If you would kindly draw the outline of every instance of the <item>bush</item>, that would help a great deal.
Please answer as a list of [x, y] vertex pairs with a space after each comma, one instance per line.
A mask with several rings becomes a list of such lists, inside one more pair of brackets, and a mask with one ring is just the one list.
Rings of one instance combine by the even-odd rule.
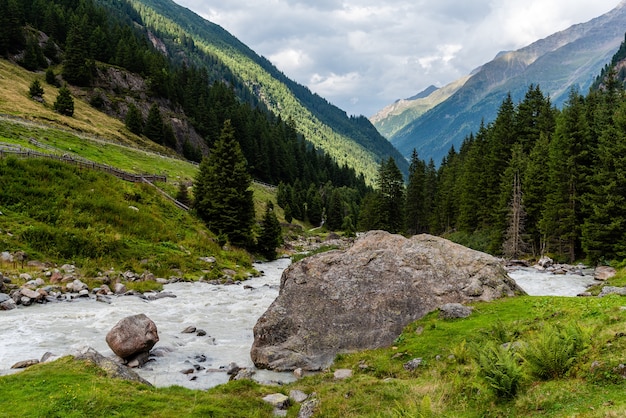
[[545, 380], [564, 377], [579, 358], [588, 345], [589, 338], [583, 330], [576, 324], [569, 324], [565, 326], [548, 326], [543, 329], [534, 341], [529, 342], [522, 352], [522, 357], [530, 368], [532, 375], [540, 379]]
[[517, 355], [511, 350], [510, 345], [508, 347], [491, 342], [476, 352], [476, 360], [480, 369], [480, 373], [493, 391], [497, 398], [502, 399], [511, 399], [517, 394], [523, 383], [523, 373], [522, 368], [518, 361]]

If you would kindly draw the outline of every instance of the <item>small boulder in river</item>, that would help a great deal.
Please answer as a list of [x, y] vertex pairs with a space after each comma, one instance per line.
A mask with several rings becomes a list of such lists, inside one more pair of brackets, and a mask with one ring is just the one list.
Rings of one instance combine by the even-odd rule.
[[118, 356], [124, 359], [128, 359], [139, 353], [148, 352], [159, 340], [156, 324], [144, 314], [140, 314], [124, 318], [117, 323], [109, 332], [106, 337], [106, 342], [114, 353]]
[[507, 274], [501, 261], [487, 254], [472, 250], [444, 239], [428, 235], [418, 235], [410, 239], [380, 231], [372, 231], [357, 240], [353, 246], [344, 251], [331, 251], [306, 258], [292, 265], [283, 273], [279, 295], [255, 325], [251, 357], [257, 367], [279, 370], [320, 370], [330, 365], [338, 353], [389, 346], [396, 339], [406, 325], [447, 303], [465, 303], [475, 301], [488, 301], [498, 298], [525, 293]]

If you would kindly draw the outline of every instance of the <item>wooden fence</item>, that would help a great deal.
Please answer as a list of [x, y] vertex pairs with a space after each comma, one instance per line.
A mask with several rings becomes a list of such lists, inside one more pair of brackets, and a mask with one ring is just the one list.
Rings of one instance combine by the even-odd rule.
[[108, 165], [96, 163], [88, 160], [75, 157], [66, 154], [62, 156], [38, 152], [33, 150], [11, 147], [0, 147], [0, 158], [4, 158], [8, 156], [13, 156], [17, 158], [41, 158], [55, 160], [75, 165], [81, 169], [89, 169], [101, 171], [108, 173], [126, 181], [133, 182], [141, 182], [145, 181], [152, 182], [166, 182], [168, 178], [164, 175], [146, 174], [135, 174], [124, 171]]

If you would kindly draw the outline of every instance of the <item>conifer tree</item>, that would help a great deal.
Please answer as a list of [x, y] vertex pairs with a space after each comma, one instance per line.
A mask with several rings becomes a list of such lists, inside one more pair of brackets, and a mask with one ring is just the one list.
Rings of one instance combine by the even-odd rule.
[[218, 139], [211, 150], [209, 157], [203, 159], [194, 186], [194, 208], [197, 214], [207, 225], [210, 230], [219, 235], [225, 235], [233, 246], [249, 247], [253, 244], [252, 231], [252, 226], [254, 222], [254, 206], [252, 189], [250, 190], [251, 178], [247, 170], [247, 164], [239, 145], [235, 138], [235, 133], [229, 119], [227, 120]]
[[70, 91], [65, 85], [59, 89], [59, 93], [53, 106], [55, 111], [63, 115], [72, 117], [74, 113], [74, 102]]
[[30, 97], [34, 99], [39, 101], [43, 100], [44, 90], [40, 83], [38, 79], [35, 79], [31, 84], [29, 89], [29, 93]]
[[412, 153], [409, 171], [408, 183], [406, 190], [406, 195], [405, 210], [406, 222], [405, 227], [408, 234], [411, 235], [424, 231], [427, 224], [425, 217], [425, 211], [424, 207], [425, 199], [424, 192], [426, 176], [426, 167], [424, 162], [420, 160], [417, 151], [414, 149]]
[[125, 126], [133, 133], [140, 136], [143, 131], [143, 119], [141, 113], [137, 107], [134, 103], [129, 103], [128, 110], [125, 119]]
[[379, 202], [379, 207], [381, 223], [380, 228], [392, 233], [398, 233], [402, 231], [404, 224], [404, 182], [402, 174], [391, 156], [386, 160], [382, 161], [379, 169], [377, 182], [378, 186]]
[[164, 140], [163, 133], [163, 121], [158, 105], [155, 103], [153, 103], [149, 110], [144, 129], [144, 134], [150, 139], [155, 142], [159, 144], [163, 144]]
[[274, 207], [271, 201], [268, 201], [266, 205], [266, 210], [263, 218], [261, 222], [261, 232], [258, 238], [257, 250], [269, 260], [273, 260], [277, 258], [277, 249], [282, 243], [282, 232], [280, 224], [274, 212]]
[[616, 86], [612, 81], [611, 71], [609, 73], [606, 90], [601, 94], [601, 101], [604, 106], [604, 111], [595, 112], [596, 116], [602, 120], [602, 131], [598, 140], [597, 153], [597, 162], [591, 180], [592, 185], [584, 197], [584, 202], [590, 209], [582, 227], [582, 246], [589, 260], [596, 263], [604, 259], [623, 259], [626, 255], [626, 104], [623, 100], [624, 94], [623, 89]]
[[525, 170], [525, 158], [522, 143], [518, 143], [513, 147], [511, 160], [507, 169], [504, 174], [503, 189], [504, 200], [508, 201], [507, 226], [502, 249], [505, 256], [511, 258], [515, 258], [519, 257], [525, 253], [527, 248], [525, 240], [525, 227], [526, 213], [523, 205], [522, 182], [523, 174]]
[[589, 160], [590, 156], [590, 134], [585, 112], [584, 100], [576, 90], [572, 89], [567, 103], [563, 111], [558, 118], [554, 136], [550, 144], [548, 165], [550, 190], [546, 198], [545, 207], [540, 225], [542, 231], [547, 238], [548, 249], [564, 257], [571, 262], [575, 261], [579, 245], [580, 226], [583, 221], [582, 217], [581, 196], [585, 192], [588, 180], [587, 175], [590, 168]]

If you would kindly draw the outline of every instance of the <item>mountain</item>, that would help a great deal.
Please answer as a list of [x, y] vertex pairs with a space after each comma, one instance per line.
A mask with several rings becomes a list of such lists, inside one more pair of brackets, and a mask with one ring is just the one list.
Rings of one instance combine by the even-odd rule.
[[[571, 88], [577, 88], [584, 94], [620, 46], [626, 26], [626, 0], [613, 10], [599, 17], [554, 34], [516, 51], [499, 53], [497, 57], [482, 66], [465, 80], [458, 80], [463, 85], [451, 95], [411, 121], [406, 121], [411, 114], [406, 112], [404, 118], [397, 112], [389, 112], [388, 117], [371, 119], [381, 132], [407, 157], [415, 147], [421, 157], [439, 162], [453, 145], [457, 148], [468, 134], [477, 131], [482, 121], [488, 122], [493, 121], [503, 100], [509, 92], [515, 103], [522, 99], [530, 84], [539, 85], [544, 94], [549, 95], [553, 104], [560, 108], [564, 103]], [[418, 101], [428, 100], [431, 96], [411, 102], [416, 107]], [[433, 97], [433, 102], [440, 100]]]
[[[172, 56], [176, 50], [188, 60], [197, 64], [205, 62], [207, 55], [218, 60], [243, 82], [247, 90], [275, 114], [285, 120], [293, 120], [298, 130], [319, 149], [323, 150], [341, 165], [345, 164], [364, 174], [369, 181], [375, 178], [379, 162], [392, 156], [403, 173], [408, 173], [408, 162], [375, 128], [365, 116], [349, 117], [345, 112], [303, 86], [289, 79], [265, 58], [260, 56], [221, 27], [202, 18], [191, 11], [169, 0], [129, 0], [131, 4], [141, 18], [142, 22], [165, 46]], [[192, 44], [188, 49], [185, 44]]]
[[370, 118], [370, 120], [382, 135], [390, 139], [401, 129], [428, 111], [446, 100], [462, 87], [469, 78], [469, 75], [447, 85], [442, 88], [438, 88], [431, 86], [416, 95], [406, 99], [401, 99], [386, 107]]

